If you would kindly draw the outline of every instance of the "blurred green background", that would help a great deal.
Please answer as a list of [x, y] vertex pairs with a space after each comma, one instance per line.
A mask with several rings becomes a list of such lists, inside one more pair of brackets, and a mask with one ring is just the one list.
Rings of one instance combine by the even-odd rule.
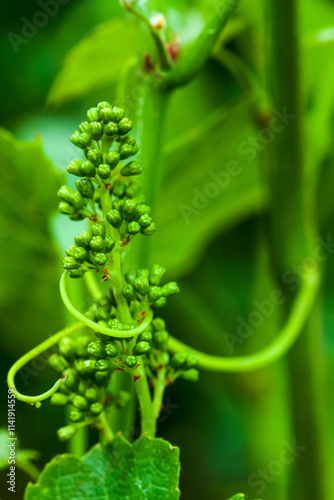
[[[268, 136], [261, 135], [268, 103], [265, 97], [265, 76], [268, 64], [268, 25], [270, 21], [265, 2], [244, 0], [222, 33], [209, 61], [190, 84], [175, 91], [168, 110], [164, 140], [163, 178], [156, 215], [158, 231], [152, 239], [152, 260], [167, 267], [169, 277], [179, 282], [182, 293], [171, 301], [163, 314], [172, 335], [211, 354], [241, 355], [265, 347], [281, 326], [281, 308], [277, 306], [252, 329], [252, 334], [241, 342], [237, 332], [241, 321], [250, 325], [249, 315], [260, 309], [257, 304], [269, 299], [275, 287], [270, 272], [268, 248], [264, 236], [264, 222], [269, 200], [262, 169]], [[0, 245], [1, 371], [3, 387], [1, 402], [1, 425], [6, 427], [6, 371], [19, 356], [70, 321], [58, 294], [62, 254], [79, 225], [58, 217], [56, 191], [63, 180], [67, 164], [76, 154], [68, 138], [81, 120], [86, 109], [102, 100], [114, 101], [118, 77], [129, 58], [137, 56], [138, 25], [126, 15], [116, 0], [74, 0], [56, 4], [58, 12], [48, 15], [46, 25], [33, 29], [30, 24], [46, 2], [3, 1], [0, 5], [2, 74], [0, 81], [1, 103], [1, 136]], [[308, 445], [292, 463], [282, 465], [281, 454], [296, 441], [300, 447], [292, 400], [304, 384], [303, 368], [293, 354], [289, 362], [286, 358], [261, 371], [239, 375], [202, 373], [196, 385], [182, 381], [168, 388], [158, 434], [181, 448], [181, 490], [183, 500], [202, 499], [223, 500], [237, 491], [245, 492], [249, 499], [288, 500], [311, 500], [312, 485], [308, 483], [314, 450]], [[334, 3], [328, 0], [301, 0], [300, 5], [300, 31], [305, 150], [309, 175], [316, 176], [319, 235], [327, 242], [333, 233], [334, 185], [332, 140], [334, 100]], [[22, 448], [40, 451], [39, 467], [66, 449], [56, 438], [56, 429], [64, 423], [63, 411], [44, 403], [39, 410], [17, 402], [16, 427]], [[330, 252], [326, 260], [321, 310], [323, 355], [320, 366], [325, 367], [325, 387], [319, 388], [328, 448], [333, 450], [334, 438], [331, 422], [334, 416], [331, 392], [333, 376], [334, 344], [332, 335], [334, 258]], [[175, 0], [162, 7], [172, 32], [181, 33], [182, 40], [191, 40], [198, 34], [215, 3], [196, 0]], [[18, 388], [30, 394], [41, 392], [55, 379], [44, 358], [32, 363], [17, 378]], [[230, 176], [224, 185], [212, 181], [212, 173], [226, 179], [228, 162], [237, 162], [240, 173]], [[28, 478], [22, 471], [17, 473], [17, 498], [21, 498]], [[128, 115], [134, 117], [136, 105], [133, 95], [125, 104]], [[328, 453], [324, 466], [330, 470], [334, 465], [333, 454]], [[62, 71], [62, 61], [75, 44], [65, 67]], [[298, 269], [291, 269], [291, 276], [298, 279]], [[12, 498], [4, 488], [1, 499]], [[291, 363], [297, 371], [291, 376]], [[310, 407], [318, 402], [308, 401]]]

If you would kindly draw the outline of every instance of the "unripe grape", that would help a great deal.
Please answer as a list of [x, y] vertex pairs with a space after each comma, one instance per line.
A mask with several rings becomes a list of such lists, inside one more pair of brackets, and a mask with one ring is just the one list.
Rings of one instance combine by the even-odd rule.
[[132, 123], [129, 119], [125, 118], [122, 118], [118, 123], [119, 134], [122, 135], [124, 135], [128, 133], [132, 128]]
[[103, 252], [104, 248], [104, 238], [103, 240], [102, 236], [93, 236], [93, 237], [90, 242], [90, 248], [95, 252]]
[[114, 227], [115, 228], [119, 228], [121, 225], [123, 220], [121, 215], [119, 211], [115, 210], [111, 210], [107, 213], [106, 218], [110, 225]]
[[102, 138], [103, 132], [103, 125], [101, 122], [95, 121], [90, 123], [90, 131], [91, 137], [95, 140], [99, 140]]
[[124, 176], [128, 176], [139, 175], [141, 172], [142, 174], [142, 168], [137, 161], [133, 161], [131, 162], [130, 162], [121, 169], [121, 175]]
[[98, 166], [97, 171], [98, 174], [101, 179], [105, 180], [109, 178], [111, 173], [111, 169], [109, 165], [107, 164], [102, 164]]
[[129, 223], [127, 229], [128, 234], [133, 235], [135, 235], [139, 233], [140, 231], [140, 225], [135, 221], [133, 221]]
[[106, 355], [110, 357], [114, 357], [117, 356], [118, 352], [118, 351], [117, 347], [110, 343], [106, 345], [105, 348]]
[[140, 341], [134, 346], [133, 350], [133, 354], [138, 355], [143, 355], [150, 351], [150, 345], [148, 342], [144, 341]]
[[105, 125], [105, 131], [106, 135], [110, 136], [114, 135], [118, 133], [118, 126], [117, 124], [113, 122], [110, 122]]
[[111, 167], [109, 168], [114, 169], [117, 165], [119, 163], [120, 157], [119, 153], [114, 151], [112, 151], [108, 153], [106, 157], [106, 163]]
[[90, 413], [94, 416], [98, 416], [103, 410], [103, 405], [101, 403], [97, 402], [96, 402], [90, 405]]
[[129, 355], [125, 357], [124, 362], [127, 367], [132, 368], [136, 366], [137, 364], [137, 359], [136, 357], [132, 355]]
[[75, 243], [79, 246], [84, 248], [89, 249], [91, 238], [92, 240], [92, 233], [89, 231], [84, 231], [74, 238]]
[[93, 236], [100, 236], [103, 238], [105, 237], [106, 233], [106, 229], [104, 224], [102, 223], [94, 223], [91, 229]]

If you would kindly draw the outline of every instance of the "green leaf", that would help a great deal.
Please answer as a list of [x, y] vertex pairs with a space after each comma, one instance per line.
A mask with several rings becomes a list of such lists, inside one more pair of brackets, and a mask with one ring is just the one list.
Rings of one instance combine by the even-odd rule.
[[48, 96], [47, 105], [51, 107], [55, 107], [77, 98], [84, 96], [91, 92], [101, 88], [114, 81], [127, 63], [129, 59], [135, 55], [138, 35], [137, 24], [129, 19], [115, 18], [99, 25], [76, 45], [71, 50], [66, 57], [61, 71], [55, 81]]
[[179, 476], [179, 449], [171, 445], [162, 439], [150, 438], [144, 435], [139, 438], [134, 444], [130, 444], [123, 436], [117, 435], [113, 442], [104, 449], [98, 444], [91, 449], [82, 459], [69, 455], [58, 455], [46, 466], [40, 477], [39, 482], [35, 485], [29, 484], [26, 490], [25, 500], [66, 500], [70, 499], [75, 500], [106, 500], [110, 498], [114, 500], [140, 500], [144, 498], [148, 500], [174, 500], [179, 498], [178, 480]]
[[196, 263], [204, 249], [216, 234], [263, 210], [266, 204], [266, 193], [261, 181], [259, 166], [259, 152], [250, 144], [250, 140], [255, 138], [260, 148], [264, 147], [249, 117], [249, 109], [247, 103], [227, 108], [224, 113], [221, 108], [210, 118], [211, 122], [202, 129], [203, 123], [195, 123], [193, 130], [188, 131], [189, 140], [184, 142], [179, 138], [179, 147], [171, 148], [165, 158], [165, 167], [166, 176], [157, 215], [157, 235], [152, 242], [154, 253], [154, 261], [160, 262], [175, 275], [189, 271]]
[[56, 267], [60, 261], [49, 233], [48, 218], [57, 205], [56, 191], [59, 185], [59, 180], [51, 162], [45, 157], [39, 138], [31, 143], [21, 142], [8, 132], [0, 128], [0, 154], [2, 186], [0, 194], [0, 245], [2, 256], [0, 263], [1, 284], [0, 293], [1, 330], [7, 334], [2, 336], [1, 344], [4, 349], [12, 352], [17, 356], [36, 341], [46, 336], [49, 331], [61, 326], [60, 303], [57, 283], [60, 269]]

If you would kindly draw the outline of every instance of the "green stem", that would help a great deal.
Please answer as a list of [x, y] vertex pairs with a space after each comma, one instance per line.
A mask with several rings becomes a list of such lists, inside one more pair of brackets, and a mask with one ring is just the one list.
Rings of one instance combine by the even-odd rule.
[[169, 350], [173, 352], [188, 350], [198, 358], [198, 366], [209, 371], [230, 372], [241, 372], [253, 370], [261, 368], [277, 360], [286, 353], [297, 339], [303, 328], [313, 306], [319, 289], [320, 279], [317, 270], [307, 274], [300, 291], [296, 298], [292, 308], [291, 313], [285, 325], [275, 340], [269, 346], [255, 354], [237, 357], [224, 357], [208, 355], [187, 346], [181, 342], [171, 337], [169, 340]]
[[[155, 217], [157, 202], [159, 196], [162, 174], [161, 163], [163, 147], [163, 136], [167, 105], [169, 101], [170, 91], [166, 89], [162, 83], [149, 76], [145, 76], [142, 80], [140, 86], [140, 93], [137, 110], [137, 118], [139, 143], [140, 147], [139, 160], [143, 168], [142, 178], [143, 188], [143, 192], [146, 200], [151, 209], [152, 216]], [[149, 237], [144, 237], [133, 241], [132, 248], [132, 253], [137, 264], [144, 267], [148, 266], [150, 261], [150, 248], [151, 246]]]
[[69, 442], [69, 453], [70, 453], [78, 457], [82, 457], [86, 452], [88, 448], [88, 430], [87, 425], [90, 425], [91, 423], [82, 422], [83, 425], [79, 427], [77, 431], [74, 435]]
[[58, 379], [56, 383], [47, 391], [37, 396], [29, 396], [21, 394], [16, 388], [14, 379], [16, 374], [23, 366], [58, 342], [64, 337], [73, 333], [78, 330], [82, 329], [85, 326], [81, 323], [77, 323], [60, 331], [29, 351], [15, 362], [10, 369], [7, 376], [7, 381], [9, 389], [13, 390], [17, 399], [32, 404], [41, 403], [39, 402], [50, 397], [58, 390], [59, 386], [63, 383], [64, 379]]
[[139, 366], [134, 370], [133, 375], [135, 382], [135, 387], [138, 398], [140, 408], [142, 433], [146, 433], [150, 436], [154, 436], [156, 429], [156, 418], [153, 411], [153, 407], [147, 379], [146, 374], [143, 358], [138, 357]]
[[69, 271], [65, 271], [62, 276], [60, 280], [60, 293], [64, 304], [71, 314], [78, 319], [88, 327], [95, 331], [99, 332], [112, 337], [123, 338], [129, 338], [140, 333], [148, 328], [153, 318], [152, 310], [149, 309], [145, 317], [141, 322], [139, 326], [133, 329], [129, 330], [114, 330], [100, 325], [89, 319], [83, 314], [74, 307], [71, 302], [67, 294], [66, 285], [66, 278]]
[[99, 418], [99, 427], [101, 431], [103, 434], [106, 443], [110, 443], [114, 438], [114, 434], [109, 424], [104, 410], [100, 415]]
[[164, 365], [162, 368], [158, 369], [157, 376], [156, 380], [155, 378], [154, 388], [153, 409], [153, 413], [155, 417], [155, 419], [158, 419], [161, 409], [162, 402], [164, 393], [166, 386], [166, 369]]
[[[271, 199], [269, 218], [270, 239], [273, 265], [278, 281], [299, 262], [312, 260], [317, 244], [316, 240], [317, 228], [315, 217], [314, 202], [315, 198], [314, 187], [307, 178], [306, 165], [303, 148], [303, 136], [304, 116], [301, 104], [302, 92], [299, 63], [301, 59], [298, 43], [299, 37], [298, 22], [298, 0], [270, 0], [269, 5], [271, 10], [272, 28], [272, 65], [270, 71], [273, 108], [282, 113], [287, 112], [292, 117], [281, 132], [275, 137], [266, 150], [267, 158]], [[331, 460], [331, 452], [328, 447], [324, 400], [319, 401], [319, 395], [323, 392], [324, 384], [323, 363], [324, 355], [321, 348], [321, 330], [319, 314], [319, 307], [312, 307], [308, 323], [305, 327], [305, 334], [292, 350], [289, 358], [290, 366], [295, 440], [307, 448], [296, 462], [298, 489], [291, 494], [296, 498], [326, 500], [332, 497], [332, 474], [329, 469]], [[302, 384], [300, 378], [302, 372], [303, 376]]]

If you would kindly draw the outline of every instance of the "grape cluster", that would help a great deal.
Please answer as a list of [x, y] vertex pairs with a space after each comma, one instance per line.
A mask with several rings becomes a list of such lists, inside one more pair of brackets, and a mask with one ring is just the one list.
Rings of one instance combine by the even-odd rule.
[[[110, 253], [115, 245], [115, 238], [121, 246], [127, 245], [136, 234], [150, 235], [155, 232], [155, 225], [150, 215], [150, 208], [140, 194], [141, 184], [127, 177], [139, 175], [143, 170], [135, 160], [123, 165], [123, 161], [136, 154], [138, 150], [135, 138], [128, 133], [132, 127], [131, 121], [124, 117], [124, 110], [101, 101], [95, 108], [89, 109], [87, 113], [88, 121], [82, 122], [72, 136], [70, 140], [84, 152], [85, 160], [72, 160], [67, 169], [69, 173], [80, 178], [75, 183], [77, 191], [65, 185], [58, 190], [60, 212], [69, 216], [71, 220], [89, 219], [92, 225], [90, 231], [84, 231], [75, 238], [75, 244], [67, 250], [63, 265], [72, 278], [81, 278], [86, 271], [94, 269], [101, 270], [107, 265]], [[108, 195], [110, 208], [107, 213], [103, 213], [101, 198], [106, 192]]]

